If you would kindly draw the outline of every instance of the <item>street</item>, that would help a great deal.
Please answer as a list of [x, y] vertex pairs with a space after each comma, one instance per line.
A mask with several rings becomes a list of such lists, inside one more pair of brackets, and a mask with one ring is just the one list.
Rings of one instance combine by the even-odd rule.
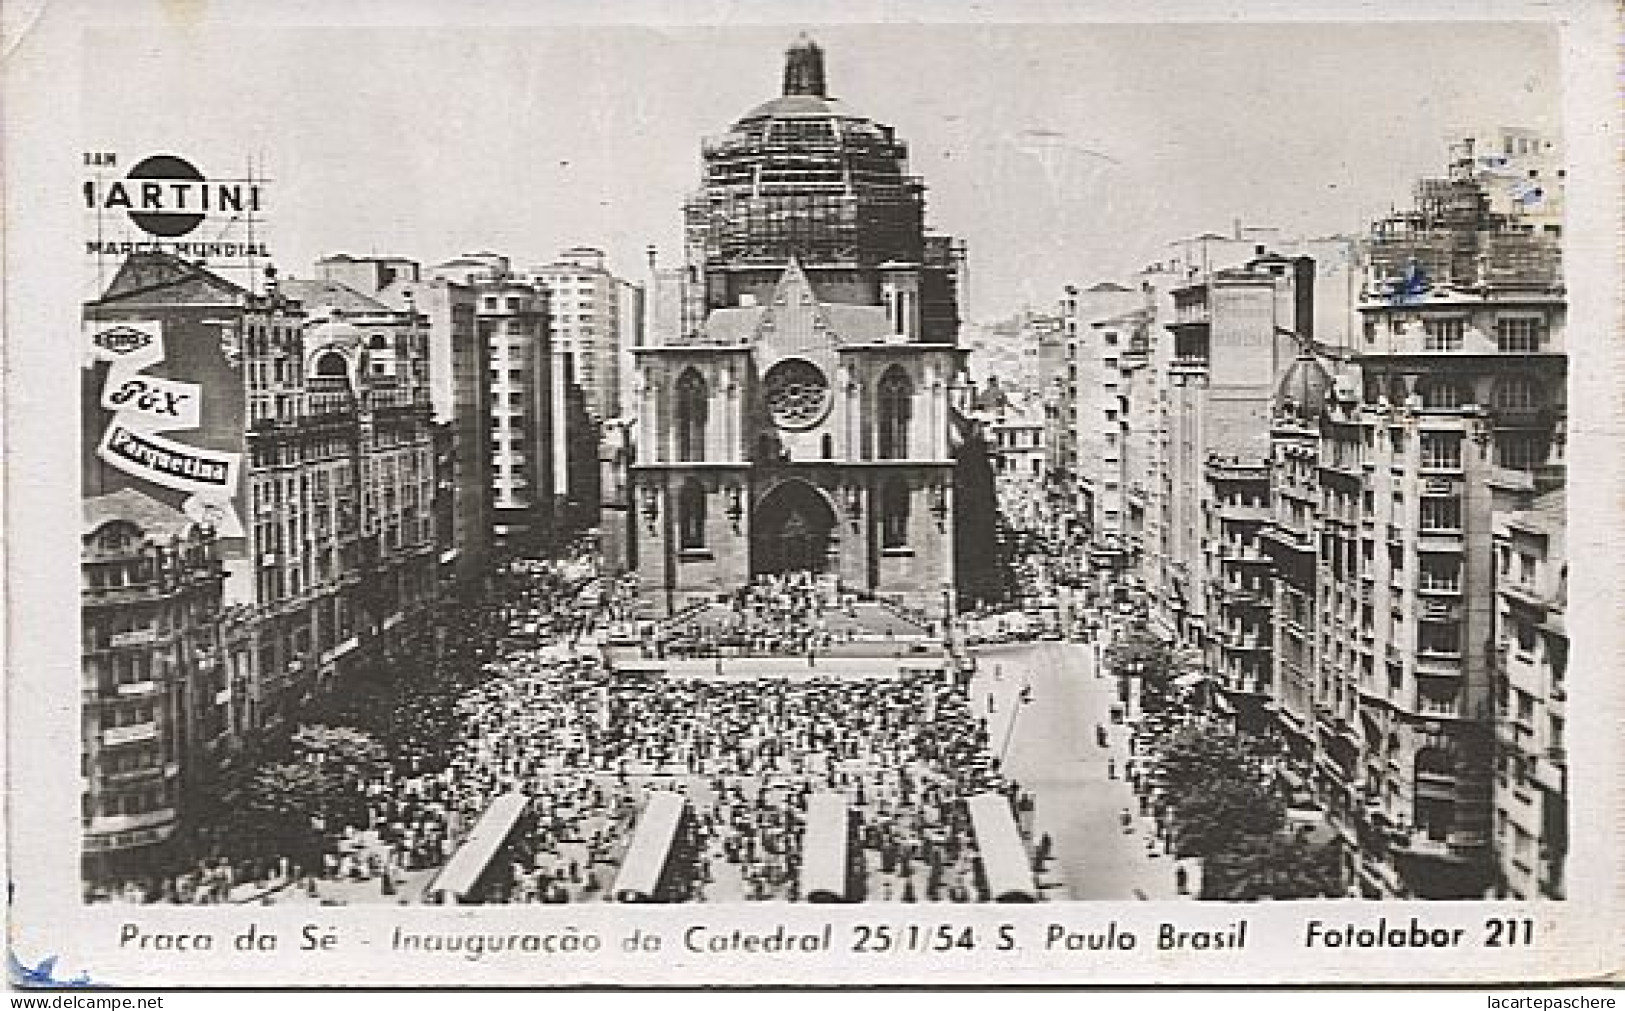
[[[1174, 861], [1146, 843], [1152, 835], [1151, 820], [1139, 817], [1135, 796], [1123, 776], [1128, 747], [1128, 728], [1110, 723], [1110, 708], [1115, 698], [1115, 680], [1097, 675], [1091, 646], [1065, 642], [1039, 642], [978, 648], [978, 669], [973, 685], [973, 698], [984, 713], [991, 695], [990, 735], [994, 749], [1002, 749], [1007, 739], [1006, 772], [1037, 797], [1033, 840], [1050, 835], [1066, 895], [1051, 895], [1052, 899], [1096, 900], [1175, 899]], [[1107, 727], [1108, 748], [1097, 746], [1095, 726]], [[1135, 813], [1126, 833], [1120, 819], [1125, 808]], [[1018, 701], [1026, 686], [1031, 686], [1030, 703]], [[1107, 761], [1114, 763], [1116, 778], [1108, 776]]]

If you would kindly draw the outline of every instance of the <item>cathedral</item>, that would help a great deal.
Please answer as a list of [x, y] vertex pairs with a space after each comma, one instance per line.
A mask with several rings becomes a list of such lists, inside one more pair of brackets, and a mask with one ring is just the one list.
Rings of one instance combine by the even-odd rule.
[[822, 50], [804, 39], [787, 50], [783, 95], [754, 108], [703, 150], [703, 187], [685, 206], [687, 259], [680, 291], [679, 325], [634, 350], [634, 454], [628, 490], [633, 564], [643, 598], [665, 615], [727, 593], [762, 573], [803, 571], [832, 575], [845, 587], [940, 617], [986, 585], [995, 543], [992, 473], [982, 436], [960, 412], [964, 353], [957, 341], [963, 246], [924, 230], [924, 183], [907, 173], [907, 149], [889, 127], [862, 117], [827, 95]]

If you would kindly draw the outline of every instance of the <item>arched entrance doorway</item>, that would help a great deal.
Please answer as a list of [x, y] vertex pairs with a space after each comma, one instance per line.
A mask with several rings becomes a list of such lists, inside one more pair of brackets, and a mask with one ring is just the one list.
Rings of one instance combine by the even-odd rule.
[[799, 571], [824, 572], [831, 568], [835, 516], [826, 498], [809, 484], [800, 480], [789, 480], [774, 487], [755, 508], [752, 526], [751, 549], [751, 574]]

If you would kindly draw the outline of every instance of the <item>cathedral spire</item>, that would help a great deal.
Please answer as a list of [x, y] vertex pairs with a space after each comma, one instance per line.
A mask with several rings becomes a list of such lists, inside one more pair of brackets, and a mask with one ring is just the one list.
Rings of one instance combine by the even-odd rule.
[[784, 96], [801, 95], [827, 97], [823, 51], [803, 33], [786, 52], [786, 61], [783, 82], [783, 92]]

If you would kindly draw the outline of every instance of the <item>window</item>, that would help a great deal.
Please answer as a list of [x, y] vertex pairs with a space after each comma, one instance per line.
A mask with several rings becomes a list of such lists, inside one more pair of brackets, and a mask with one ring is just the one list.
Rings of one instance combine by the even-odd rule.
[[1498, 351], [1504, 353], [1527, 353], [1540, 351], [1543, 339], [1543, 321], [1537, 318], [1504, 318], [1496, 320], [1496, 335]]
[[902, 549], [907, 545], [910, 508], [910, 494], [906, 483], [899, 479], [892, 479], [885, 484], [882, 490], [880, 517], [882, 549]]
[[1440, 498], [1428, 497], [1422, 499], [1420, 505], [1420, 528], [1425, 531], [1459, 531], [1461, 527], [1461, 515], [1460, 500], [1455, 498]]
[[1425, 432], [1420, 435], [1421, 468], [1428, 469], [1460, 470], [1462, 465], [1460, 436], [1455, 434]]
[[698, 479], [688, 479], [679, 492], [678, 512], [679, 546], [681, 550], [699, 550], [706, 546], [706, 494]]
[[799, 430], [811, 427], [823, 419], [833, 402], [828, 382], [823, 372], [811, 362], [804, 359], [792, 358], [779, 362], [769, 369], [763, 381], [764, 397], [772, 420], [780, 427]]
[[1460, 653], [1460, 626], [1456, 624], [1448, 624], [1429, 622], [1423, 622], [1418, 624], [1418, 648], [1420, 652], [1431, 654], [1456, 655]]
[[1545, 463], [1547, 455], [1547, 445], [1544, 437], [1538, 433], [1513, 431], [1496, 433], [1495, 454], [1497, 466], [1514, 470], [1531, 471]]
[[1457, 318], [1435, 318], [1424, 321], [1425, 336], [1423, 349], [1431, 351], [1446, 351], [1459, 350], [1463, 347], [1464, 320]]
[[882, 377], [878, 390], [878, 458], [883, 459], [906, 459], [909, 454], [909, 430], [912, 412], [913, 385], [903, 369], [894, 365]]
[[1445, 380], [1431, 380], [1421, 386], [1420, 393], [1425, 410], [1458, 410], [1463, 402], [1462, 390], [1455, 383]]
[[1536, 629], [1530, 624], [1523, 621], [1515, 621], [1514, 630], [1518, 652], [1523, 655], [1528, 656], [1533, 654], [1536, 643]]
[[1442, 591], [1457, 591], [1460, 587], [1460, 562], [1453, 558], [1444, 556], [1422, 555], [1419, 577], [1419, 588], [1423, 590]]
[[1531, 412], [1540, 406], [1540, 390], [1536, 382], [1525, 376], [1511, 376], [1500, 379], [1495, 388], [1495, 407], [1503, 411], [1520, 412]]
[[689, 368], [680, 376], [676, 388], [676, 456], [679, 461], [702, 461], [705, 457], [706, 429], [708, 410], [708, 391], [705, 382], [696, 369]]

